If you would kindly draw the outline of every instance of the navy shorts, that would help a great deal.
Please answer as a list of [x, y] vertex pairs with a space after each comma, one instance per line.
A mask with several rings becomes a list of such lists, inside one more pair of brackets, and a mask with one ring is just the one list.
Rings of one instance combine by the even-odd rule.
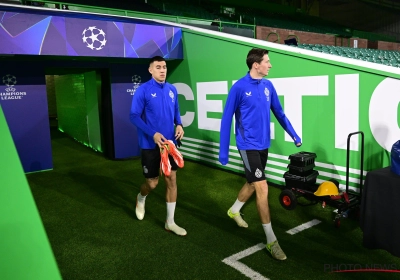
[[243, 161], [244, 165], [246, 178], [248, 183], [265, 180], [266, 179], [264, 170], [265, 170], [266, 165], [268, 157], [268, 149], [263, 150], [239, 150], [239, 152]]
[[[159, 176], [160, 174], [160, 162], [161, 160], [160, 149], [157, 145], [155, 149], [142, 149], [141, 153], [141, 157], [142, 169], [144, 177], [148, 179], [151, 178], [155, 178]], [[171, 170], [175, 171], [179, 168], [173, 159], [173, 157], [169, 155], [169, 159], [171, 166]]]

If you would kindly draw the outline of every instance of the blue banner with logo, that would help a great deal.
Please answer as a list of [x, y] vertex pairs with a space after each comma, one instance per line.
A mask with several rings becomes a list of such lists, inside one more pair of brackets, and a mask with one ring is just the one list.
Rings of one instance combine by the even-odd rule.
[[130, 20], [130, 23], [108, 18], [98, 18], [94, 15], [84, 18], [78, 13], [68, 14], [68, 16], [49, 14], [37, 14], [22, 10], [21, 13], [0, 11], [0, 53], [5, 54], [40, 55], [81, 56], [136, 58], [150, 58], [157, 55], [171, 59], [183, 59], [182, 34], [181, 29], [176, 27], [140, 23], [134, 23], [135, 19], [124, 19], [125, 21]]
[[114, 138], [115, 158], [121, 159], [138, 156], [140, 155], [140, 150], [137, 133], [137, 129], [130, 121], [129, 117], [133, 95], [136, 89], [144, 82], [148, 81], [152, 77], [148, 71], [148, 64], [145, 65], [138, 65], [120, 66], [111, 68], [112, 96], [113, 127], [114, 131]]
[[42, 71], [36, 67], [30, 70], [26, 65], [23, 67], [15, 68], [7, 67], [7, 70], [0, 70], [1, 83], [0, 88], [0, 102], [23, 167], [25, 172], [32, 172], [49, 169], [53, 169], [51, 145], [46, 88], [44, 71]]

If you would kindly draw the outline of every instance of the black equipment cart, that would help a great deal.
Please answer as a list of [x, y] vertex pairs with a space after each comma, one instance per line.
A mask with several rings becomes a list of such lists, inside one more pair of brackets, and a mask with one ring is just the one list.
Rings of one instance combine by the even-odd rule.
[[[364, 145], [364, 133], [361, 131], [349, 133], [347, 140], [346, 176], [346, 190], [340, 193], [339, 186], [339, 182], [335, 179], [328, 180], [327, 187], [337, 186], [330, 194], [327, 189], [319, 190], [325, 182], [320, 185], [315, 183], [319, 174], [315, 169], [314, 171], [316, 154], [308, 152], [300, 152], [289, 156], [290, 162], [288, 166], [289, 170], [284, 174], [285, 182], [286, 183], [279, 197], [279, 201], [284, 208], [288, 210], [293, 210], [299, 204], [297, 198], [302, 196], [313, 203], [321, 203], [324, 208], [326, 204], [337, 209], [337, 213], [334, 219], [334, 225], [340, 228], [340, 221], [342, 217], [346, 217], [352, 210], [358, 213], [361, 202], [363, 179]], [[361, 134], [360, 176], [359, 192], [349, 191], [349, 176], [350, 154], [350, 140], [352, 136], [357, 134]], [[323, 195], [325, 190], [328, 195]]]

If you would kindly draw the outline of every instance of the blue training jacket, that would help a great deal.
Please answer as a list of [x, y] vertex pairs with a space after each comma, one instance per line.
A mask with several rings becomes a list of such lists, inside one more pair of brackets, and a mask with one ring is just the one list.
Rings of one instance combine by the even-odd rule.
[[158, 83], [153, 78], [147, 82], [142, 84], [136, 91], [133, 96], [130, 114], [130, 120], [138, 129], [139, 144], [142, 149], [154, 149], [156, 146], [153, 137], [156, 132], [160, 133], [167, 139], [175, 142], [175, 125], [182, 125], [180, 116], [177, 91], [175, 87], [167, 82], [163, 83]]
[[228, 95], [222, 118], [220, 132], [220, 142], [219, 161], [224, 165], [228, 164], [229, 156], [229, 148], [231, 129], [233, 114], [235, 114], [235, 131], [237, 148], [240, 150], [262, 150], [270, 147], [270, 108], [284, 130], [294, 139], [296, 137], [295, 144], [301, 143], [301, 140], [294, 130], [290, 122], [287, 118], [283, 110], [274, 87], [272, 83], [266, 79], [253, 79], [248, 72], [247, 75], [237, 81], [232, 87]]

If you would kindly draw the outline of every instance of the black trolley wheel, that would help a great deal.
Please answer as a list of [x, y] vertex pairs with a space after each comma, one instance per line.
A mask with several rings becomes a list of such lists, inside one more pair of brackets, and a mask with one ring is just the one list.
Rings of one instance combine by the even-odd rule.
[[294, 210], [297, 205], [297, 199], [295, 195], [291, 190], [285, 189], [283, 189], [279, 197], [279, 200], [283, 208], [284, 208], [287, 210]]

